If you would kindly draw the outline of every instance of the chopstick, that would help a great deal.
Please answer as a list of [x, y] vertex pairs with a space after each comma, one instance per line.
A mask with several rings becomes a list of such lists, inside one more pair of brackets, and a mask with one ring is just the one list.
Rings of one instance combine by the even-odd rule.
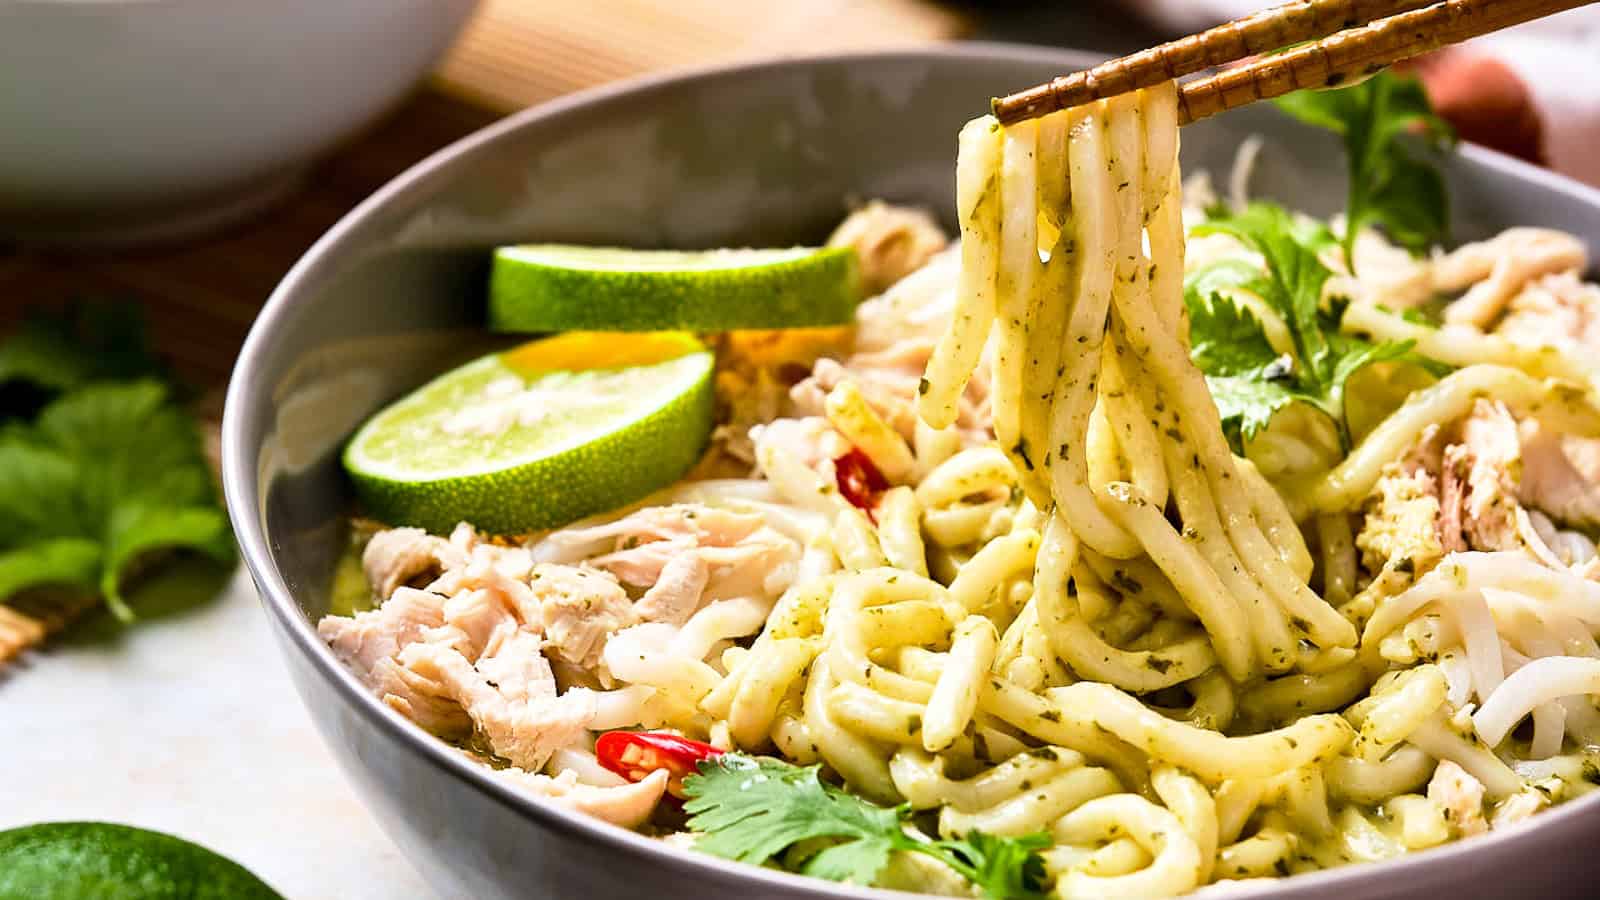
[[1220, 112], [1306, 88], [1328, 88], [1369, 75], [1393, 63], [1458, 42], [1592, 2], [1597, 0], [1448, 0], [1432, 3], [1415, 0], [1298, 0], [1190, 36], [1114, 60], [993, 101], [992, 112], [1002, 123], [1009, 124], [1184, 76], [1305, 41], [1309, 43], [1182, 84], [1180, 95], [1180, 121], [1186, 124]]

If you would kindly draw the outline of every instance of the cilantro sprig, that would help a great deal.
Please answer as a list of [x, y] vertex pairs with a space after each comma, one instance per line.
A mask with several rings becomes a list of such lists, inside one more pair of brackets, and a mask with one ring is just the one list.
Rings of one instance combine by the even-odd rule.
[[158, 367], [145, 346], [135, 308], [104, 306], [77, 310], [60, 317], [37, 316], [0, 346], [0, 384], [45, 398], [41, 409], [8, 418], [0, 428], [0, 603], [31, 587], [60, 586], [100, 595], [120, 620], [133, 620], [122, 591], [124, 578], [152, 554], [182, 547], [225, 562], [233, 558], [232, 534], [220, 505], [195, 421], [174, 399], [167, 383], [149, 375]]
[[[1387, 341], [1375, 344], [1339, 331], [1347, 301], [1336, 298], [1324, 304], [1323, 291], [1332, 273], [1317, 254], [1334, 242], [1331, 234], [1320, 224], [1299, 221], [1275, 204], [1255, 203], [1244, 210], [1212, 218], [1195, 229], [1195, 234], [1227, 233], [1261, 254], [1266, 264], [1265, 272], [1242, 260], [1222, 260], [1188, 275], [1184, 297], [1191, 321], [1191, 357], [1205, 374], [1226, 430], [1237, 449], [1267, 425], [1275, 413], [1293, 402], [1304, 402], [1325, 413], [1335, 424], [1344, 450], [1349, 448], [1350, 436], [1344, 409], [1344, 390], [1349, 378], [1366, 366], [1386, 361], [1405, 360], [1436, 367], [1412, 353], [1414, 341]], [[1282, 319], [1292, 344], [1292, 352], [1280, 353], [1272, 345], [1258, 317], [1223, 293], [1230, 288], [1241, 288], [1259, 297], [1266, 308]]]
[[[164, 369], [148, 347], [143, 321], [136, 306], [101, 301], [77, 303], [55, 314], [36, 310], [24, 319], [15, 335], [0, 343], [0, 387], [26, 388], [34, 394], [46, 396], [99, 380], [117, 380], [164, 375]], [[24, 412], [8, 405], [0, 407], [0, 417]]]
[[1416, 253], [1443, 239], [1447, 232], [1450, 208], [1442, 174], [1434, 165], [1412, 154], [1401, 135], [1416, 131], [1435, 152], [1454, 143], [1454, 133], [1448, 123], [1434, 114], [1420, 80], [1384, 71], [1355, 85], [1335, 90], [1299, 91], [1275, 100], [1279, 108], [1301, 121], [1339, 133], [1344, 141], [1348, 174], [1347, 222], [1343, 245], [1347, 265], [1354, 271], [1353, 248], [1356, 234], [1367, 225], [1381, 225], [1394, 241]]
[[1045, 834], [1010, 839], [974, 831], [957, 840], [935, 840], [914, 829], [909, 807], [881, 807], [821, 781], [818, 767], [799, 767], [775, 759], [730, 753], [702, 763], [699, 774], [685, 778], [689, 829], [700, 833], [696, 848], [717, 856], [758, 865], [776, 861], [803, 875], [871, 886], [897, 850], [923, 854], [950, 866], [993, 900], [1042, 900], [1045, 871], [1038, 851], [1050, 845]]

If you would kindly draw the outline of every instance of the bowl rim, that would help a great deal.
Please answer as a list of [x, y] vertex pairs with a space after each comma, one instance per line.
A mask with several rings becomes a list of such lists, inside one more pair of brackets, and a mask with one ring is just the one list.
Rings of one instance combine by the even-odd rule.
[[[406, 169], [345, 214], [302, 255], [274, 289], [252, 325], [229, 380], [222, 423], [221, 463], [224, 498], [237, 542], [264, 607], [294, 647], [345, 704], [413, 756], [453, 775], [457, 782], [514, 813], [583, 838], [602, 847], [636, 853], [653, 864], [714, 883], [719, 880], [752, 888], [764, 885], [818, 898], [885, 900], [923, 895], [836, 883], [689, 852], [514, 788], [380, 702], [336, 659], [294, 599], [271, 557], [265, 526], [259, 512], [258, 447], [243, 445], [252, 393], [264, 398], [271, 386], [259, 386], [261, 361], [303, 289], [335, 266], [346, 242], [357, 236], [373, 213], [457, 164], [458, 160], [534, 123], [626, 97], [737, 77], [759, 77], [769, 72], [860, 63], [966, 60], [1055, 64], [1065, 73], [1107, 58], [1103, 53], [1002, 42], [969, 41], [942, 45], [795, 56], [777, 59], [705, 66], [642, 76], [580, 91], [513, 113], [440, 149]], [[1269, 891], [1291, 898], [1334, 887], [1354, 889], [1380, 879], [1416, 883], [1423, 870], [1465, 863], [1469, 855], [1494, 848], [1506, 852], [1599, 809], [1600, 790], [1540, 813], [1529, 827], [1516, 827], [1379, 862], [1354, 864], [1258, 883], [1238, 883], [1226, 889], [1229, 896], [1254, 896]], [[1483, 147], [1462, 142], [1455, 150], [1479, 165], [1568, 194], [1600, 208], [1600, 189]]]

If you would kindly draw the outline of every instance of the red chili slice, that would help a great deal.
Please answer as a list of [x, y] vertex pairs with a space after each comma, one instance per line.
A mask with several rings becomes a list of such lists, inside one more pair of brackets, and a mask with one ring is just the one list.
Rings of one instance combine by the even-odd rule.
[[836, 481], [841, 494], [853, 505], [871, 514], [878, 501], [879, 495], [888, 489], [889, 483], [869, 457], [858, 448], [853, 447], [849, 452], [835, 459]]
[[696, 773], [700, 762], [722, 755], [724, 751], [711, 745], [685, 738], [669, 732], [640, 732], [612, 731], [599, 736], [596, 743], [596, 756], [603, 767], [633, 782], [641, 782], [656, 770], [666, 770], [669, 774], [668, 792], [676, 798], [684, 799], [683, 777]]

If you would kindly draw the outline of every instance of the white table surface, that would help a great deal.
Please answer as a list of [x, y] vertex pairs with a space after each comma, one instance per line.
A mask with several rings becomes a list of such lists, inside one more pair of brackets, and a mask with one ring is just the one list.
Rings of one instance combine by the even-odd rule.
[[358, 900], [433, 896], [355, 796], [305, 712], [280, 659], [250, 580], [239, 571], [223, 584], [216, 576], [202, 589], [216, 598], [123, 631], [94, 627], [0, 674], [0, 829], [43, 821], [104, 820], [167, 831], [203, 844], [245, 865], [291, 900]]

